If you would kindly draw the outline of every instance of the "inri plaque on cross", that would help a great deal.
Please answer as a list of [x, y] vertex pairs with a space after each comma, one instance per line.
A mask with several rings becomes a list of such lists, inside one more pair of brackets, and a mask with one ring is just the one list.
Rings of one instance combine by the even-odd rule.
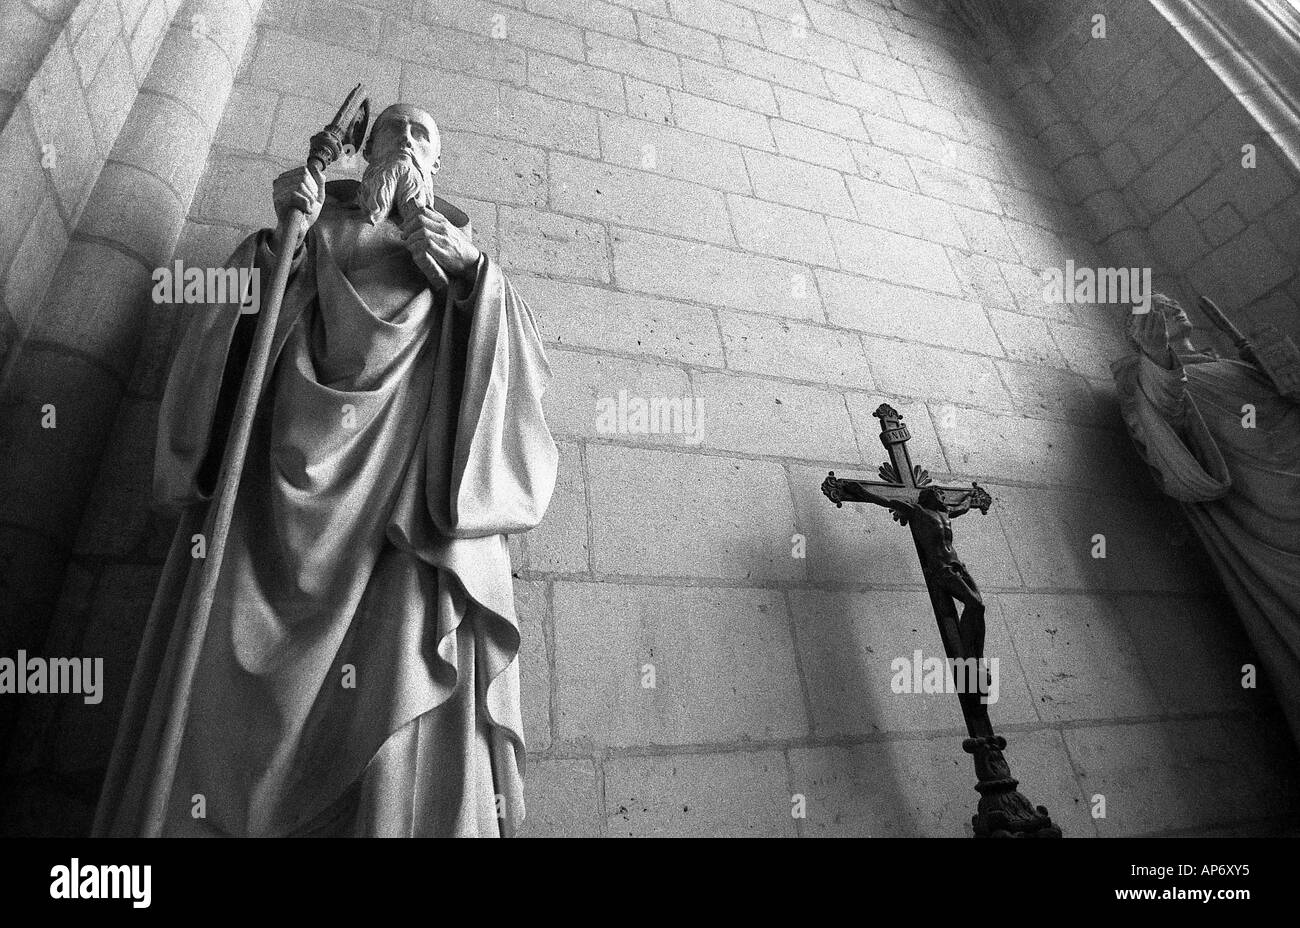
[[[836, 477], [832, 471], [822, 484], [822, 491], [837, 507], [846, 502], [868, 502], [890, 509], [894, 519], [911, 530], [950, 667], [965, 666], [968, 681], [976, 674], [982, 683], [987, 669], [984, 657], [985, 608], [978, 587], [954, 549], [950, 520], [975, 509], [986, 515], [993, 500], [977, 483], [965, 488], [936, 486], [925, 469], [912, 463], [906, 446], [910, 436], [901, 414], [885, 403], [872, 414], [881, 421], [881, 439], [890, 459], [879, 467], [880, 482]], [[1007, 741], [994, 733], [984, 698], [988, 686], [959, 687], [958, 696], [969, 735], [962, 748], [973, 755], [978, 779], [976, 790], [981, 794], [977, 813], [972, 820], [976, 837], [1061, 837], [1061, 830], [1052, 823], [1045, 807], [1034, 808], [1020, 793], [1002, 752]], [[958, 617], [956, 603], [964, 607]]]

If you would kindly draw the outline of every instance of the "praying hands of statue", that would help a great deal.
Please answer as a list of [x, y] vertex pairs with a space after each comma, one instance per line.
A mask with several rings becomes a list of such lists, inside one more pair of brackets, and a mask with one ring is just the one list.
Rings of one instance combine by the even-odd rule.
[[412, 203], [412, 211], [401, 227], [404, 243], [416, 264], [434, 287], [445, 287], [449, 279], [464, 282], [473, 276], [482, 252], [473, 243], [468, 232], [455, 226], [442, 214], [427, 206], [415, 208]]

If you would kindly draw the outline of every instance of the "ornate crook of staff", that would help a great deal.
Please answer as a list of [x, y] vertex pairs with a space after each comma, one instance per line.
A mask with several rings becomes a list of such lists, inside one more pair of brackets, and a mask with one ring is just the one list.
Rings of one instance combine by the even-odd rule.
[[[226, 541], [258, 402], [266, 380], [270, 350], [295, 253], [307, 230], [307, 215], [294, 208], [277, 231], [278, 254], [255, 333], [212, 500], [206, 530], [209, 556], [192, 567], [177, 616], [177, 627], [187, 626], [175, 688], [176, 700], [164, 730], [162, 748], [149, 789], [143, 833], [147, 837], [159, 836], [164, 824], [187, 719], [192, 685], [215, 596]], [[349, 94], [331, 123], [311, 138], [307, 167], [323, 186], [323, 173], [343, 152], [345, 143], [358, 148], [369, 120], [369, 101], [363, 97], [363, 85], [359, 83]]]

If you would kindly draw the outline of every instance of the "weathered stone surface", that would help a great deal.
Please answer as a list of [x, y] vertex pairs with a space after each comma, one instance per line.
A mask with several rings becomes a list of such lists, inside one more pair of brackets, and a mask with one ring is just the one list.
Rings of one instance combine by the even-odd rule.
[[778, 751], [735, 751], [722, 754], [695, 754], [670, 757], [625, 757], [606, 763], [606, 802], [608, 835], [614, 837], [796, 837], [790, 794], [787, 784], [785, 759]]
[[[593, 158], [600, 154], [596, 113], [585, 105], [564, 100], [555, 100], [530, 91], [511, 87], [502, 87], [496, 134], [515, 139], [525, 143]], [[481, 112], [478, 120], [484, 120]]]
[[781, 154], [801, 160], [807, 161], [847, 173], [856, 173], [857, 167], [849, 142], [839, 135], [784, 120], [773, 120], [771, 126], [778, 150]]
[[[502, 99], [504, 90], [498, 82], [481, 77], [436, 68], [407, 64], [402, 67], [399, 89], [400, 101], [432, 109], [440, 129], [459, 129], [527, 141], [519, 136], [533, 121], [512, 125]], [[526, 101], [536, 104], [543, 99], [531, 93]], [[594, 125], [590, 125], [587, 130], [594, 142]], [[326, 122], [333, 115], [328, 112]]]
[[98, 585], [91, 610], [94, 620], [73, 656], [103, 658], [102, 702], [89, 705], [79, 693], [61, 697], [57, 737], [54, 746], [55, 768], [64, 773], [97, 769], [107, 765], [116, 729], [112, 721], [118, 718], [124, 706], [138, 648], [160, 571], [160, 566], [149, 564], [125, 564], [106, 567]]
[[582, 451], [579, 445], [567, 442], [558, 442], [560, 457], [556, 486], [544, 521], [526, 535], [527, 557], [524, 563], [530, 570], [563, 573], [587, 572], [589, 565], [588, 514]]
[[[807, 679], [815, 732], [818, 736], [863, 735], [903, 731], [964, 730], [962, 715], [955, 692], [915, 692], [915, 683], [923, 677], [913, 668], [916, 650], [925, 658], [944, 659], [944, 652], [923, 580], [918, 589], [901, 591], [876, 590], [869, 593], [795, 591], [791, 595], [801, 666]], [[1037, 723], [1039, 718], [995, 604], [988, 610], [985, 655], [998, 658], [996, 701], [991, 703], [990, 713], [1000, 724]], [[895, 545], [912, 548], [909, 533], [893, 524]], [[891, 582], [906, 582], [902, 576]]]
[[[398, 98], [400, 71], [399, 63], [392, 58], [371, 55], [336, 45], [327, 44], [306, 36], [265, 29], [259, 35], [248, 74], [252, 84], [274, 90], [327, 101], [341, 101], [358, 80], [363, 81], [374, 99], [391, 101]], [[299, 62], [310, 61], [315, 65], [310, 69], [301, 68]]]
[[276, 126], [275, 107], [278, 99], [275, 93], [267, 89], [240, 83], [232, 88], [230, 99], [213, 140], [214, 144], [231, 147], [237, 150], [252, 153], [264, 152]]
[[673, 87], [681, 87], [680, 71], [676, 55], [625, 40], [590, 32], [587, 38], [587, 61], [592, 64], [658, 84]]
[[847, 190], [843, 176], [834, 170], [785, 157], [747, 149], [745, 158], [757, 197], [762, 199], [848, 218], [856, 218], [857, 214]]
[[577, 278], [608, 284], [610, 277], [609, 247], [605, 227], [598, 223], [534, 209], [502, 207], [500, 211], [500, 246], [501, 262], [510, 272], [543, 273], [558, 277]]
[[104, 368], [81, 357], [49, 348], [28, 348], [18, 356], [4, 397], [11, 405], [0, 450], [0, 474], [5, 492], [0, 493], [0, 521], [53, 538], [70, 548], [79, 527], [82, 505], [94, 479], [98, 461], [85, 456], [85, 447], [99, 448], [112, 428], [113, 414], [122, 390], [121, 382]]
[[687, 132], [667, 126], [656, 126], [640, 120], [606, 114], [600, 117], [601, 157], [611, 163], [706, 185], [716, 189], [748, 193], [750, 188], [740, 148], [733, 144], [716, 140], [695, 132]]
[[718, 313], [729, 368], [759, 374], [779, 372], [791, 378], [829, 384], [837, 384], [860, 390], [874, 390], [874, 383], [860, 339], [848, 332], [764, 316], [727, 311]]
[[643, 16], [638, 19], [641, 40], [646, 44], [682, 55], [684, 60], [696, 59], [717, 64], [722, 61], [721, 47], [718, 38], [710, 32], [655, 17]]
[[499, 203], [539, 206], [547, 202], [547, 163], [544, 151], [506, 141], [468, 133], [444, 132], [442, 168], [438, 176], [440, 182], [453, 190]]
[[703, 445], [708, 448], [759, 455], [769, 455], [802, 459], [857, 460], [858, 449], [849, 417], [838, 393], [824, 389], [755, 378], [716, 374], [699, 374], [692, 379], [703, 408]]
[[928, 291], [867, 278], [819, 270], [818, 275], [827, 309], [827, 318], [834, 324], [881, 336], [903, 337], [908, 340], [1000, 357], [999, 344], [979, 304]]
[[531, 15], [520, 10], [503, 10], [481, 0], [463, 0], [455, 4], [429, 4], [418, 7], [425, 21], [433, 23], [446, 23], [472, 34], [476, 34], [500, 44], [505, 43], [540, 49], [580, 60], [582, 56], [583, 38], [582, 30], [578, 26], [547, 17]]
[[615, 112], [623, 112], [625, 104], [622, 82], [617, 73], [531, 50], [528, 54], [528, 84], [535, 90], [548, 96], [572, 100]]
[[737, 242], [743, 249], [786, 259], [833, 267], [837, 266], [838, 262], [826, 223], [826, 218], [822, 214], [753, 198], [729, 195], [727, 199]]
[[[847, 747], [794, 748], [790, 752], [793, 790], [807, 798], [807, 819], [800, 823], [804, 837], [970, 837], [970, 820], [980, 799], [974, 788], [976, 778], [970, 756], [961, 751], [961, 736], [951, 735], [924, 740], [874, 741]], [[1020, 790], [1032, 803], [1047, 805], [1053, 820], [1070, 838], [1096, 835], [1083, 797], [1070, 768], [1070, 760], [1059, 732], [1049, 731], [1010, 733], [1006, 756], [1014, 773], [1021, 781]]]
[[1184, 596], [1147, 597], [1129, 596], [1117, 599], [1148, 676], [1164, 709], [1171, 714], [1250, 709], [1262, 713], [1268, 698], [1260, 689], [1243, 689], [1243, 665], [1253, 662], [1251, 649], [1239, 625], [1233, 621], [1230, 604], [1221, 599]]
[[629, 230], [616, 230], [613, 242], [615, 280], [621, 288], [693, 302], [803, 319], [818, 318], [821, 313], [821, 304], [812, 273], [802, 265], [704, 244], [662, 237]]
[[52, 278], [60, 264], [68, 245], [68, 231], [51, 195], [42, 198], [41, 206], [17, 243], [10, 267], [2, 283], [2, 291], [5, 304], [11, 308], [20, 331], [27, 331], [33, 325]]
[[966, 248], [966, 239], [946, 203], [887, 185], [857, 178], [849, 178], [848, 185], [860, 218], [865, 223], [893, 231], [916, 236], [931, 241]]
[[981, 407], [995, 411], [1011, 411], [1013, 404], [999, 376], [993, 361], [986, 357], [911, 343], [887, 342], [883, 339], [868, 337], [864, 341], [873, 370], [882, 389], [890, 393], [919, 398], [933, 403], [942, 402]]
[[648, 172], [631, 170], [556, 154], [551, 154], [550, 203], [559, 210], [639, 228], [729, 245], [733, 240], [722, 194], [708, 188]]
[[1050, 593], [1003, 594], [998, 598], [1020, 655], [1039, 714], [1048, 722], [1147, 717], [1158, 713], [1158, 701], [1140, 660], [1135, 642], [1121, 616], [1108, 602], [1083, 596]]
[[659, 359], [709, 367], [721, 367], [724, 363], [722, 344], [714, 323], [714, 315], [711, 310], [669, 300], [536, 277], [512, 275], [510, 279], [532, 308], [540, 330], [546, 339], [561, 345], [598, 349], [619, 354], [642, 355]]
[[7, 267], [18, 248], [33, 218], [41, 209], [57, 215], [52, 188], [47, 187], [46, 169], [42, 167], [42, 144], [31, 126], [28, 108], [21, 104], [12, 114], [0, 135], [0, 160], [8, 169], [0, 175], [0, 206], [7, 220], [0, 228], [0, 267]]
[[962, 292], [943, 248], [937, 244], [897, 233], [832, 217], [828, 222], [842, 267], [856, 274], [955, 296]]
[[[265, 158], [236, 155], [232, 153], [214, 152], [194, 198], [190, 216], [197, 221], [255, 228], [272, 228], [276, 221], [270, 193], [274, 179], [283, 170]], [[141, 204], [139, 221], [147, 226], [150, 211]], [[167, 259], [165, 255], [154, 263], [158, 264]], [[120, 208], [129, 209], [129, 203]]]
[[1120, 497], [1083, 491], [1024, 487], [1005, 487], [997, 511], [1011, 541], [1015, 558], [1028, 587], [1043, 588], [1167, 590], [1201, 589], [1205, 579], [1184, 519], [1169, 503], [1153, 498]]
[[521, 707], [524, 725], [524, 734], [529, 750], [544, 751], [550, 746], [552, 738], [550, 707], [552, 690], [551, 669], [548, 653], [547, 639], [551, 634], [548, 603], [548, 592], [546, 583], [516, 581], [514, 585], [515, 606], [521, 632], [520, 667], [521, 691]]
[[553, 759], [530, 759], [525, 784], [526, 819], [518, 836], [535, 838], [558, 837], [597, 837], [601, 834], [598, 807], [598, 788], [593, 762], [585, 760]]
[[938, 432], [950, 465], [956, 473], [990, 477], [1005, 476], [1024, 481], [1053, 485], [1100, 488], [1130, 485], [1139, 472], [1137, 459], [1126, 439], [1112, 432], [1044, 420], [1028, 419], [970, 409], [953, 416], [949, 425], [942, 422]]
[[557, 716], [556, 733], [558, 741], [601, 746], [697, 744], [739, 739], [767, 740], [800, 736], [807, 730], [800, 685], [795, 669], [788, 613], [781, 593], [768, 590], [555, 583]]
[[712, 99], [735, 106], [771, 114], [777, 113], [775, 98], [771, 86], [765, 81], [704, 62], [681, 59], [684, 88], [688, 93]]
[[527, 5], [528, 10], [575, 26], [629, 39], [636, 39], [638, 32], [633, 13], [608, 3], [590, 0], [528, 0]]
[[775, 150], [775, 145], [768, 121], [762, 114], [723, 102], [673, 90], [671, 94], [671, 111], [674, 124], [683, 129], [753, 148]]
[[128, 115], [139, 85], [132, 70], [130, 56], [123, 38], [114, 39], [95, 77], [86, 91], [88, 112], [94, 129], [99, 155], [104, 158], [110, 154], [119, 132]]
[[152, 525], [150, 510], [152, 503], [154, 453], [158, 404], [150, 401], [131, 400], [122, 404], [78, 533], [75, 550], [81, 556], [124, 558], [136, 553], [142, 546]]
[[699, 444], [695, 429], [675, 433], [660, 431], [658, 417], [643, 428], [625, 414], [617, 421], [602, 421], [602, 403], [614, 411], [624, 401], [638, 400], [647, 405], [654, 399], [688, 402], [694, 394], [686, 374], [675, 366], [566, 350], [553, 350], [547, 353], [553, 376], [543, 401], [548, 424], [554, 436], [570, 438], [604, 438], [625, 442], [660, 444]]
[[1283, 800], [1278, 794], [1279, 779], [1285, 775], [1273, 764], [1251, 764], [1245, 756], [1264, 757], [1242, 743], [1220, 719], [1082, 728], [1063, 732], [1071, 755], [1075, 760], [1085, 796], [1106, 798], [1106, 816], [1095, 820], [1101, 836], [1131, 836], [1192, 828], [1277, 814], [1293, 804], [1295, 799]]
[[1096, 425], [1109, 424], [1101, 416], [1091, 389], [1083, 376], [1034, 364], [999, 361], [996, 366], [1018, 412], [1031, 417], [1058, 419]]
[[49, 176], [65, 215], [72, 217], [79, 216], [103, 162], [99, 155], [93, 128], [72, 54], [65, 37], [60, 37], [50, 48], [39, 69], [32, 76], [24, 96], [32, 127], [43, 155], [50, 151], [54, 160]]
[[[803, 563], [790, 557], [794, 518], [783, 468], [773, 463], [678, 452], [656, 451], [589, 444], [587, 460], [593, 537], [592, 564], [596, 571], [623, 575], [716, 578], [757, 581], [791, 580], [803, 577]], [[734, 506], [733, 494], [739, 494], [747, 503], [742, 507]], [[627, 532], [627, 525], [637, 525], [637, 532]]]
[[[421, 65], [437, 60], [444, 68], [485, 77], [516, 85], [523, 84], [527, 70], [525, 49], [519, 45], [490, 38], [491, 21], [490, 16], [484, 22], [487, 28], [472, 33], [446, 29], [440, 25], [420, 25], [397, 16], [390, 16], [385, 20], [382, 46], [398, 58]], [[553, 54], [572, 54], [569, 47], [541, 48], [541, 50]]]
[[1035, 365], [1044, 364], [1060, 368], [1066, 367], [1065, 358], [1053, 339], [1047, 322], [1043, 319], [986, 307], [986, 314], [1002, 348], [1009, 359]]

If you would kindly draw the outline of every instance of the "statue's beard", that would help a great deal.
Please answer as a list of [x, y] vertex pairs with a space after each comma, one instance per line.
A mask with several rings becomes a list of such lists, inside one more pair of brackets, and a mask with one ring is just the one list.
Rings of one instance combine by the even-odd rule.
[[431, 206], [433, 201], [431, 176], [421, 172], [409, 155], [400, 152], [389, 159], [374, 161], [368, 164], [360, 181], [357, 193], [357, 203], [366, 213], [371, 224], [375, 224], [389, 215], [395, 204], [403, 212], [408, 201], [414, 198], [422, 206]]

